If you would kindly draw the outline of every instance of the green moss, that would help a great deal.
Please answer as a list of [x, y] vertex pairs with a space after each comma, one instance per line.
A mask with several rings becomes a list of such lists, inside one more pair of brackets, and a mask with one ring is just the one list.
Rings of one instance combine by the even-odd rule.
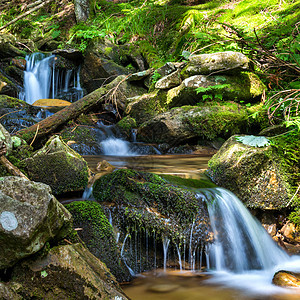
[[131, 130], [137, 127], [135, 119], [129, 116], [127, 116], [123, 118], [117, 123], [117, 125], [121, 130], [123, 132], [129, 137], [131, 136]]
[[75, 227], [83, 229], [77, 232], [80, 237], [85, 243], [88, 249], [103, 262], [105, 263], [110, 270], [120, 282], [128, 279], [128, 273], [125, 266], [121, 262], [120, 255], [115, 240], [113, 229], [111, 225], [106, 217], [100, 204], [92, 201], [76, 201], [66, 205], [66, 208], [69, 210], [73, 217], [73, 223]]
[[[210, 105], [205, 105], [201, 104], [199, 109], [200, 113], [204, 107], [210, 106], [210, 113], [202, 115], [202, 114], [197, 115], [197, 114], [189, 116], [187, 114], [183, 116], [183, 122], [187, 122], [193, 129], [198, 135], [209, 140], [212, 140], [218, 137], [227, 138], [234, 134], [241, 132], [246, 131], [246, 127], [248, 116], [246, 110], [242, 109], [243, 108], [236, 103], [232, 102], [227, 102], [220, 105], [213, 103]], [[186, 109], [188, 110], [191, 108], [187, 105]]]
[[[102, 177], [95, 182], [93, 188], [93, 196], [99, 201], [111, 204], [118, 207], [118, 210], [123, 211], [123, 218], [120, 218], [120, 226], [124, 228], [128, 227], [134, 230], [140, 230], [143, 228], [150, 232], [154, 231], [160, 235], [168, 236], [173, 240], [179, 239], [186, 234], [186, 230], [198, 215], [207, 216], [204, 208], [195, 193], [182, 186], [180, 187], [173, 183], [170, 183], [165, 179], [158, 175], [148, 173], [144, 173], [128, 169], [126, 170], [118, 170]], [[203, 238], [205, 235], [205, 225], [202, 223], [203, 228], [197, 233]], [[198, 186], [194, 181], [191, 185]]]

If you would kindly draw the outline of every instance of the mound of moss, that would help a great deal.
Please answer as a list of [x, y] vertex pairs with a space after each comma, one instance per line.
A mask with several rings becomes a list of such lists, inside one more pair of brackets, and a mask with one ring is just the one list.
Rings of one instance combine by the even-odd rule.
[[92, 201], [77, 201], [66, 205], [67, 208], [73, 216], [73, 223], [76, 228], [82, 228], [78, 232], [78, 234], [85, 243], [90, 252], [103, 261], [119, 282], [125, 281], [129, 281], [131, 277], [126, 267], [121, 259], [112, 227], [105, 215], [101, 206], [99, 203]]
[[171, 183], [158, 175], [126, 169], [126, 170], [121, 169], [102, 177], [95, 181], [93, 189], [93, 194], [95, 199], [103, 203], [108, 203], [118, 208], [119, 219], [119, 227], [138, 230], [142, 228], [146, 229], [150, 232], [154, 231], [160, 235], [169, 236], [173, 241], [180, 240], [186, 233], [192, 222], [201, 216], [198, 220], [198, 229], [195, 235], [205, 243], [208, 239], [208, 219], [206, 207], [199, 198], [196, 193], [192, 191]]

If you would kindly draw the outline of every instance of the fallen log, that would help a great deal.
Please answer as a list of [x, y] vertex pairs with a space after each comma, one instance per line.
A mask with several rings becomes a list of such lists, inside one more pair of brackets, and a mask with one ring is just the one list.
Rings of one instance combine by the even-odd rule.
[[67, 122], [71, 120], [75, 119], [83, 113], [86, 113], [90, 111], [106, 101], [111, 101], [116, 107], [123, 108], [124, 106], [124, 101], [126, 97], [123, 93], [125, 92], [122, 85], [125, 81], [128, 76], [120, 75], [114, 80], [105, 86], [98, 89], [89, 94], [84, 97], [45, 119], [27, 128], [20, 130], [14, 134], [18, 136], [25, 140], [28, 144], [32, 144], [34, 146], [38, 144], [43, 140], [47, 139], [51, 134], [61, 127]]

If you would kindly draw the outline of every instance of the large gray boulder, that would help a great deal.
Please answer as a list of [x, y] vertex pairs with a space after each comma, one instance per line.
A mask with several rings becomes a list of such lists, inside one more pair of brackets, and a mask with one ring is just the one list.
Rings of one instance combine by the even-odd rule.
[[219, 52], [208, 54], [193, 55], [189, 57], [189, 61], [186, 67], [183, 69], [182, 74], [185, 78], [195, 75], [201, 74], [205, 75], [209, 74], [213, 72], [229, 72], [247, 70], [249, 67], [249, 59], [243, 54], [238, 52], [230, 51], [224, 52]]
[[55, 238], [59, 239], [67, 234], [70, 225], [71, 215], [55, 198], [51, 193], [50, 187], [42, 183], [33, 182], [22, 178], [9, 176], [0, 178], [0, 242], [1, 246], [0, 257], [0, 270], [11, 266], [21, 259], [39, 251], [44, 245], [48, 241]]
[[72, 149], [58, 136], [52, 136], [43, 148], [38, 151], [31, 157], [24, 160], [25, 168], [29, 178], [35, 181], [39, 181], [47, 184], [51, 187], [54, 194], [58, 194], [75, 191], [81, 191], [87, 186], [88, 180], [88, 167], [86, 161], [76, 152]]
[[210, 106], [200, 106], [196, 107], [192, 106], [183, 106], [179, 108], [175, 108], [156, 116], [141, 125], [137, 135], [139, 139], [147, 142], [162, 143], [167, 143], [171, 145], [181, 144], [193, 138], [197, 138], [207, 140], [213, 140], [219, 137], [226, 138], [235, 133], [243, 132], [247, 125], [247, 114], [246, 110], [236, 103], [213, 104]]
[[74, 244], [70, 245], [63, 245], [52, 248], [48, 253], [44, 253], [28, 259], [19, 264], [14, 268], [11, 281], [9, 283], [15, 292], [23, 296], [23, 299], [59, 299], [63, 300], [78, 299], [101, 299], [124, 300], [128, 299], [122, 291], [117, 281], [104, 264], [94, 256], [81, 244]]
[[250, 208], [259, 208], [264, 210], [279, 209], [286, 207], [292, 195], [291, 188], [286, 178], [286, 174], [282, 167], [281, 160], [272, 150], [271, 146], [259, 147], [252, 146], [242, 143], [237, 140], [237, 136], [233, 136], [225, 142], [218, 152], [209, 160], [207, 173], [213, 182], [228, 189], [234, 193]]
[[238, 75], [213, 75], [209, 76], [205, 75], [196, 75], [186, 78], [179, 86], [169, 90], [167, 97], [167, 102], [171, 107], [175, 107], [185, 105], [194, 105], [197, 103], [210, 100], [215, 100], [222, 101], [226, 100], [240, 102], [240, 101], [249, 102], [253, 102], [257, 97], [261, 96], [266, 87], [254, 73], [248, 72], [242, 72]]

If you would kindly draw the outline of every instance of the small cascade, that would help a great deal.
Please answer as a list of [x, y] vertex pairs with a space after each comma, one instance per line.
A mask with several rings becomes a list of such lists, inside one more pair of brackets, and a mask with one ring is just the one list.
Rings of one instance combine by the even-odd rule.
[[133, 129], [131, 130], [132, 142], [135, 143], [136, 143], [137, 131], [137, 129]]
[[128, 237], [130, 237], [129, 233], [127, 233], [124, 239], [122, 246], [120, 255], [129, 271], [132, 276], [135, 276], [135, 272], [129, 267], [126, 261], [126, 259], [124, 255], [124, 250]]
[[163, 267], [164, 265], [164, 271], [166, 271], [167, 265], [167, 261], [168, 249], [170, 241], [170, 239], [166, 237], [163, 237], [163, 248], [164, 258], [164, 262]]
[[101, 143], [104, 155], [119, 156], [135, 156], [138, 154], [130, 150], [130, 143], [124, 140], [114, 137], [109, 137]]
[[177, 252], [178, 256], [178, 264], [179, 262], [180, 271], [184, 270], [183, 269], [182, 265], [182, 261], [180, 249], [178, 245], [176, 245]]
[[78, 100], [83, 97], [83, 90], [80, 85], [80, 80], [79, 76], [80, 68], [74, 70], [70, 70], [63, 68], [57, 68], [55, 64], [57, 59], [54, 55], [39, 53], [34, 53], [26, 56], [26, 71], [24, 71], [24, 90], [19, 94], [19, 98], [26, 101], [27, 103], [32, 104], [37, 100], [42, 99], [61, 99], [73, 102]]
[[230, 192], [221, 188], [203, 190], [207, 204], [212, 228], [214, 235], [214, 243], [210, 246], [208, 264], [207, 266], [218, 271], [231, 271], [236, 273], [240, 273], [251, 270], [264, 270], [273, 268], [276, 265], [288, 260], [288, 255], [280, 248], [277, 245], [266, 231], [261, 225], [250, 213], [238, 198]]
[[87, 186], [84, 191], [82, 196], [82, 200], [94, 200], [93, 195], [92, 196], [93, 187], [91, 186], [89, 187]]

